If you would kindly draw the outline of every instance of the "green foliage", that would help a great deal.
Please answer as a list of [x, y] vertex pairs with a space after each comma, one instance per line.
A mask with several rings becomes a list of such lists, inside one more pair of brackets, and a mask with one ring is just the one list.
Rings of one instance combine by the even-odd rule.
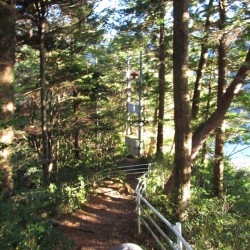
[[[250, 97], [248, 88], [246, 88], [240, 95], [236, 97], [228, 113], [227, 114], [226, 120], [227, 124], [227, 128], [226, 132], [228, 135], [227, 143], [233, 143], [249, 146], [250, 140], [250, 136], [249, 115]], [[232, 154], [234, 153], [233, 151]]]
[[199, 161], [193, 168], [193, 174], [191, 178], [191, 181], [194, 186], [202, 188], [201, 191], [202, 191], [204, 195], [210, 196], [212, 192], [213, 174], [213, 162], [210, 160], [206, 159], [203, 163], [199, 164]]
[[70, 186], [66, 186], [60, 187], [62, 188], [56, 191], [59, 192], [58, 196], [60, 197], [61, 201], [61, 202], [59, 205], [57, 202], [57, 204], [59, 208], [59, 212], [71, 212], [75, 209], [80, 208], [82, 204], [86, 202], [86, 192], [85, 183], [82, 177], [80, 176], [78, 177], [78, 181], [74, 183]]
[[[183, 223], [182, 228], [184, 237], [191, 245], [195, 249], [221, 249], [225, 250], [238, 249], [248, 249], [250, 239], [249, 235], [250, 227], [250, 218], [249, 214], [250, 200], [250, 172], [246, 170], [236, 170], [228, 164], [225, 164], [224, 181], [224, 196], [220, 199], [212, 196], [213, 173], [212, 168], [213, 166], [212, 161], [207, 159], [202, 166], [198, 166], [193, 170], [192, 185], [192, 196], [188, 210], [188, 220]], [[147, 184], [147, 198], [154, 207], [167, 218], [170, 222], [174, 223], [174, 212], [171, 208], [171, 204], [168, 198], [163, 192], [162, 180], [164, 175], [168, 177], [168, 173], [170, 173], [166, 159], [164, 159], [153, 167], [149, 176]]]
[[15, 189], [20, 191], [21, 189], [25, 188], [36, 187], [40, 187], [42, 182], [42, 174], [41, 163], [36, 152], [28, 146], [26, 141], [24, 140], [25, 141], [20, 141], [15, 144], [12, 156], [11, 155], [11, 160], [13, 167], [13, 177], [14, 181]]
[[248, 211], [250, 204], [249, 200], [250, 190], [249, 182], [250, 180], [250, 173], [247, 171], [239, 171], [232, 168], [229, 164], [225, 164], [224, 181], [224, 195], [222, 199], [214, 198], [212, 195], [212, 172], [212, 162], [207, 160], [204, 161], [208, 163], [193, 171], [193, 188], [192, 199], [190, 203], [189, 213], [189, 217], [188, 221], [184, 223], [183, 227], [185, 236], [193, 243], [196, 249], [246, 249], [249, 244], [248, 235], [250, 227], [250, 219]]
[[[165, 123], [171, 123], [173, 110], [172, 99], [172, 60], [172, 22], [171, 17], [172, 7], [171, 3], [163, 5], [161, 1], [120, 1], [124, 8], [119, 10], [119, 15], [112, 10], [106, 10], [101, 13], [95, 13], [97, 1], [90, 1], [84, 5], [75, 0], [51, 5], [49, 1], [45, 39], [46, 75], [46, 105], [50, 152], [54, 165], [51, 175], [51, 181], [58, 184], [51, 184], [48, 189], [42, 188], [42, 164], [41, 160], [42, 146], [39, 79], [40, 75], [37, 23], [33, 5], [25, 1], [17, 7], [21, 22], [18, 21], [15, 76], [15, 100], [16, 104], [15, 119], [7, 124], [0, 121], [0, 127], [12, 125], [19, 130], [12, 157], [14, 185], [13, 197], [9, 200], [0, 200], [1, 211], [0, 217], [2, 226], [0, 230], [2, 249], [67, 249], [68, 244], [51, 224], [49, 217], [62, 212], [70, 212], [81, 205], [85, 200], [86, 195], [84, 179], [96, 172], [110, 168], [118, 157], [123, 156], [126, 152], [122, 139], [126, 121], [125, 106], [126, 91], [124, 90], [126, 65], [126, 55], [129, 50], [132, 56], [143, 50], [143, 69], [145, 117], [149, 124], [147, 129], [153, 129], [151, 121], [156, 119], [155, 109], [158, 104], [158, 67], [159, 27], [165, 22], [167, 66], [167, 93], [165, 105], [170, 118]], [[212, 248], [227, 249], [230, 245], [236, 249], [243, 249], [246, 245], [249, 217], [246, 209], [250, 207], [249, 200], [249, 175], [245, 172], [236, 172], [227, 167], [225, 174], [225, 195], [224, 200], [211, 199], [212, 187], [212, 162], [206, 158], [202, 163], [197, 159], [192, 175], [192, 184], [194, 188], [189, 220], [185, 226], [185, 234], [197, 249], [208, 249]], [[197, 127], [206, 120], [216, 107], [217, 57], [216, 50], [219, 37], [217, 26], [218, 13], [215, 4], [211, 11], [211, 26], [207, 35], [204, 31], [204, 22], [208, 13], [205, 2], [192, 1], [190, 5], [190, 69], [197, 71], [201, 46], [208, 36], [208, 58], [200, 101], [200, 116], [193, 124], [193, 128]], [[240, 24], [243, 30], [232, 38], [232, 44], [228, 44], [228, 79], [232, 78], [247, 49], [248, 26], [244, 19], [247, 12], [246, 3], [236, 1], [228, 6], [235, 15], [230, 18], [228, 35], [233, 34]], [[173, 160], [171, 155], [157, 159], [158, 164], [152, 168], [148, 181], [147, 188], [148, 197], [157, 208], [165, 215], [172, 215], [171, 205], [163, 190], [169, 176]], [[249, 142], [249, 129], [242, 127], [242, 116], [238, 120], [230, 115], [231, 141]], [[249, 108], [249, 93], [244, 93], [233, 106]], [[165, 139], [164, 144], [170, 149], [172, 144], [172, 131], [170, 139]], [[138, 61], [131, 61], [132, 68], [138, 71]], [[5, 143], [0, 143], [0, 150], [6, 147]], [[241, 235], [235, 237], [237, 226]], [[104, 36], [104, 32], [110, 32], [112, 36]], [[194, 74], [189, 80], [194, 83]], [[165, 18], [161, 17], [166, 10]]]
[[1, 222], [0, 235], [0, 249], [36, 249], [38, 250], [43, 249], [72, 249], [72, 242], [69, 241], [58, 228], [54, 228], [50, 220], [50, 217], [55, 214], [58, 207], [58, 203], [71, 197], [71, 193], [68, 197], [63, 197], [62, 194], [55, 194], [55, 190], [51, 186], [48, 190], [40, 188], [35, 190], [24, 192], [14, 196], [8, 200], [1, 198], [0, 201], [0, 211], [1, 209], [0, 218]]
[[[247, 249], [249, 242], [250, 219], [248, 210], [250, 205], [249, 199], [250, 191], [250, 187], [249, 183], [250, 173], [246, 171], [238, 171], [227, 165], [226, 166], [224, 176], [225, 193], [222, 199], [212, 197], [208, 190], [212, 190], [212, 187], [209, 188], [209, 176], [206, 180], [207, 183], [202, 187], [197, 187], [193, 188], [193, 192], [189, 210], [189, 220], [183, 225], [184, 235], [192, 242], [196, 249]], [[202, 172], [207, 176], [211, 171], [206, 173]]]
[[223, 211], [223, 208], [227, 207], [228, 204], [213, 198], [209, 199], [203, 199], [199, 197], [192, 201], [192, 206], [189, 211], [189, 221], [183, 225], [184, 230], [184, 235], [192, 242], [196, 249], [246, 249], [248, 236], [247, 231], [249, 231], [249, 221], [235, 214], [228, 213], [227, 211]]
[[157, 161], [156, 164], [153, 164], [149, 174], [147, 178], [147, 186], [146, 188], [147, 198], [158, 211], [166, 215], [173, 215], [173, 213], [170, 202], [169, 202], [168, 198], [164, 192], [164, 187], [171, 173], [171, 169], [172, 157], [169, 155], [164, 155], [166, 156], [160, 155], [162, 156], [156, 156]]
[[163, 164], [156, 164], [158, 165], [153, 165], [152, 169], [150, 172], [149, 177], [147, 180], [147, 191], [149, 191], [149, 194], [154, 194], [152, 195], [159, 194], [159, 196], [162, 192], [164, 188], [164, 186], [170, 174], [170, 170], [168, 168], [166, 171], [165, 167], [166, 168]]
[[250, 205], [250, 173], [249, 169], [236, 170], [230, 166], [226, 166], [224, 176], [224, 187], [226, 196], [232, 201], [234, 205], [231, 207], [230, 211], [241, 214], [244, 218], [244, 216], [249, 217], [249, 212], [248, 212]]
[[216, 198], [203, 198], [203, 192], [196, 190], [192, 203], [189, 210], [189, 221], [183, 224], [184, 231], [184, 235], [192, 242], [196, 249], [247, 249], [249, 240], [250, 218], [244, 216], [238, 211], [234, 213], [231, 211], [231, 207], [238, 205], [232, 200], [227, 200], [229, 196], [225, 196], [223, 200], [220, 200]]
[[52, 225], [51, 218], [60, 214], [70, 212], [79, 207], [86, 201], [85, 183], [82, 177], [68, 178], [64, 183], [60, 182], [58, 185], [51, 183], [48, 188], [42, 187], [42, 176], [41, 163], [38, 159], [37, 152], [29, 148], [26, 141], [20, 140], [15, 146], [12, 157], [14, 185], [14, 189], [12, 195], [8, 199], [0, 197], [0, 219], [1, 223], [0, 232], [0, 248], [3, 249], [52, 249], [72, 249], [72, 242], [68, 240], [60, 230]]

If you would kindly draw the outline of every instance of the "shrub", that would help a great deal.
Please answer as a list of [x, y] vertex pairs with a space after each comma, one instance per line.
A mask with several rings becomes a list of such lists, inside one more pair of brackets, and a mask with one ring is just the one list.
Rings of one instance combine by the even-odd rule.
[[72, 242], [68, 240], [58, 228], [55, 229], [52, 224], [50, 218], [61, 212], [70, 212], [81, 205], [85, 200], [85, 191], [82, 179], [78, 179], [80, 180], [71, 187], [67, 186], [59, 188], [54, 184], [52, 184], [46, 189], [42, 187], [30, 190], [28, 189], [17, 194], [8, 199], [0, 198], [0, 219], [1, 223], [0, 232], [0, 249], [30, 249], [35, 250], [46, 249], [72, 249]]
[[[196, 249], [202, 250], [217, 249], [223, 250], [242, 249], [248, 249], [250, 240], [250, 216], [249, 212], [250, 202], [250, 172], [246, 170], [236, 170], [226, 163], [224, 175], [224, 184], [225, 190], [223, 198], [220, 199], [212, 196], [212, 167], [211, 163], [207, 163], [206, 167], [202, 169], [197, 169], [193, 172], [192, 195], [188, 212], [189, 216], [188, 221], [184, 222], [182, 226], [184, 238]], [[174, 224], [173, 217], [173, 212], [171, 209], [171, 204], [166, 195], [162, 194], [163, 190], [162, 186], [163, 176], [170, 172], [165, 166], [165, 168], [159, 163], [152, 171], [148, 179], [147, 188], [148, 199], [153, 206], [170, 221]]]

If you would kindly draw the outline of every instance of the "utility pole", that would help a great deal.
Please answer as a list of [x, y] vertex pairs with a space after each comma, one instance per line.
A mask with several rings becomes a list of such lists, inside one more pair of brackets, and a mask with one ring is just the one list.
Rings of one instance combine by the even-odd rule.
[[[142, 52], [140, 52], [139, 59], [139, 64], [140, 70], [138, 74], [135, 70], [131, 74], [130, 72], [130, 68], [131, 58], [129, 52], [127, 55], [127, 72], [126, 76], [127, 80], [127, 90], [126, 88], [127, 96], [127, 116], [126, 137], [126, 145], [128, 148], [130, 153], [139, 157], [143, 156], [142, 155], [143, 142], [142, 144], [143, 121], [142, 116], [143, 116], [142, 109], [142, 96], [143, 90], [142, 83], [143, 85], [142, 68]], [[139, 103], [132, 103], [131, 100], [131, 82], [132, 80], [138, 83], [139, 88], [138, 91], [138, 97], [137, 102]], [[137, 114], [138, 118], [136, 122], [138, 127], [138, 134], [135, 139], [135, 137], [131, 136], [131, 114]]]
[[130, 135], [131, 131], [130, 130], [130, 119], [129, 104], [131, 101], [131, 91], [130, 74], [130, 55], [128, 51], [127, 58], [127, 70], [126, 74], [127, 82], [127, 117], [128, 115], [127, 120], [126, 134], [127, 136]]
[[139, 125], [138, 138], [139, 142], [138, 149], [138, 156], [141, 157], [142, 155], [142, 132], [143, 127], [142, 114], [142, 93], [143, 89], [142, 86], [143, 82], [142, 71], [142, 52], [140, 52], [140, 69], [139, 90], [139, 115], [138, 113], [139, 119]]

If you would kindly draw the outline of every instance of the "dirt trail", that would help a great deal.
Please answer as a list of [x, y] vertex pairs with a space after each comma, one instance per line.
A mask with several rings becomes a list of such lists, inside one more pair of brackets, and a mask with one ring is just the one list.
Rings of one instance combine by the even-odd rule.
[[137, 232], [137, 224], [135, 212], [136, 207], [134, 189], [137, 181], [135, 177], [130, 177], [125, 180], [125, 182], [130, 184], [130, 186], [118, 179], [114, 179], [105, 181], [90, 195], [88, 203], [83, 206], [83, 208], [72, 215], [62, 216], [64, 217], [59, 220], [68, 226], [62, 229], [67, 236], [75, 241], [75, 250], [108, 250], [114, 246], [122, 243], [129, 242], [139, 244]]

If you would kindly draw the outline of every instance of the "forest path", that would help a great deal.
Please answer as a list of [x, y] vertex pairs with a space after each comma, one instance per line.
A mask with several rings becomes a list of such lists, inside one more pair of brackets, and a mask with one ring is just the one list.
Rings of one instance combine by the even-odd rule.
[[84, 204], [81, 210], [77, 210], [74, 214], [68, 215], [64, 215], [60, 220], [64, 225], [63, 230], [66, 235], [75, 242], [74, 250], [110, 250], [113, 246], [128, 242], [139, 244], [140, 240], [137, 234], [137, 224], [135, 210], [136, 206], [134, 189], [135, 189], [138, 180], [132, 176], [126, 178], [125, 182], [119, 179], [114, 178], [109, 180], [103, 181], [94, 192], [89, 195], [88, 203]]

